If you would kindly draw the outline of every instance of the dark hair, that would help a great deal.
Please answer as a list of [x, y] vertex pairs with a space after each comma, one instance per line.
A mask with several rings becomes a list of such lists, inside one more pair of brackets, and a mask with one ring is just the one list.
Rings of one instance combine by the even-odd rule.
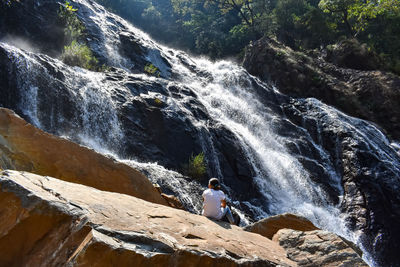
[[218, 179], [216, 178], [211, 178], [209, 181], [209, 185], [213, 186], [211, 187], [215, 189], [220, 189], [220, 184]]

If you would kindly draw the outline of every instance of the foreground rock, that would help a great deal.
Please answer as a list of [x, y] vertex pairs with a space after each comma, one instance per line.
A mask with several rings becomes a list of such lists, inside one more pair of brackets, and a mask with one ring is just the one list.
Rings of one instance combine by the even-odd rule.
[[367, 266], [361, 258], [362, 253], [358, 247], [352, 243], [336, 235], [319, 229], [308, 220], [300, 216], [287, 213], [266, 218], [255, 223], [247, 227], [246, 230], [252, 232], [257, 233], [279, 243], [286, 251], [289, 258], [297, 263], [301, 266]]
[[47, 177], [13, 171], [3, 171], [0, 180], [0, 246], [2, 253], [0, 260], [0, 266], [58, 266], [62, 265], [79, 266], [249, 266], [297, 266], [294, 262], [287, 259], [285, 252], [277, 243], [259, 235], [247, 232], [238, 227], [223, 223], [217, 223], [199, 215], [194, 215], [184, 211], [147, 202], [131, 196], [101, 191], [81, 185], [70, 183]]
[[270, 239], [272, 239], [275, 234], [281, 229], [285, 228], [290, 229], [301, 231], [310, 231], [319, 229], [315, 226], [308, 220], [302, 217], [292, 214], [286, 213], [288, 214], [283, 214], [269, 217], [259, 221], [247, 227], [246, 230], [252, 232], [257, 233]]
[[104, 156], [90, 149], [83, 147], [65, 139], [54, 136], [44, 132], [29, 124], [9, 109], [0, 108], [0, 168], [5, 169], [12, 169], [32, 172], [37, 174], [55, 177], [60, 179], [93, 187], [102, 190], [116, 192], [131, 195], [152, 202], [166, 205], [167, 203], [160, 195], [149, 180], [142, 174], [138, 171], [126, 165]]
[[305, 232], [288, 229], [281, 229], [274, 235], [273, 240], [279, 242], [280, 245], [284, 247], [287, 252], [288, 257], [292, 260], [298, 263], [299, 266], [350, 266], [354, 267], [359, 266], [368, 266], [358, 255], [354, 250], [339, 237], [331, 233], [325, 231], [319, 230]]
[[[280, 91], [295, 97], [314, 97], [351, 115], [372, 121], [379, 125], [391, 136], [396, 139], [400, 139], [400, 108], [398, 104], [400, 100], [400, 77], [390, 73], [378, 71], [365, 71], [339, 67], [322, 59], [321, 55], [311, 56], [295, 51], [272, 39], [262, 38], [247, 48], [243, 65], [250, 73], [266, 80], [276, 83]], [[369, 65], [366, 63], [361, 63], [362, 59], [350, 58], [349, 60], [355, 64]], [[333, 59], [339, 60], [339, 56], [334, 54]], [[351, 64], [346, 66], [357, 68]], [[338, 64], [342, 66], [346, 64]]]

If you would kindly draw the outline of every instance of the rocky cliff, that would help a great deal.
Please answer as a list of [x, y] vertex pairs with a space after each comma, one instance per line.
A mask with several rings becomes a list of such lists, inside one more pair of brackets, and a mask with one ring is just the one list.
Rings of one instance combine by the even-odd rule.
[[[249, 72], [262, 78], [273, 82], [283, 91], [292, 96], [313, 98], [292, 100], [291, 104], [284, 106], [285, 113], [292, 122], [307, 129], [313, 138], [328, 151], [341, 178], [341, 183], [344, 189], [341, 207], [346, 214], [351, 215], [346, 219], [350, 228], [356, 231], [360, 230], [367, 234], [361, 237], [363, 242], [374, 255], [381, 255], [377, 264], [382, 266], [399, 265], [397, 253], [390, 248], [397, 246], [400, 235], [399, 227], [394, 226], [400, 223], [400, 198], [395, 191], [399, 189], [400, 177], [398, 173], [398, 159], [399, 153], [394, 146], [377, 154], [384, 155], [393, 155], [384, 160], [375, 156], [373, 151], [379, 146], [375, 142], [368, 144], [356, 136], [365, 129], [366, 121], [348, 121], [347, 126], [339, 125], [334, 122], [337, 118], [344, 119], [343, 114], [334, 113], [332, 108], [315, 108], [312, 103], [316, 102], [315, 97], [350, 114], [375, 122], [394, 138], [399, 138], [399, 126], [398, 121], [400, 113], [398, 104], [400, 95], [400, 78], [394, 74], [377, 71], [356, 70], [347, 68], [341, 68], [318, 57], [318, 55], [311, 56], [294, 51], [271, 39], [263, 38], [248, 47], [246, 56], [243, 64]], [[363, 132], [365, 140], [377, 140], [375, 134]], [[385, 137], [385, 143], [390, 144], [391, 140]], [[308, 162], [303, 162], [311, 167], [314, 163]], [[392, 165], [396, 170], [390, 171]], [[317, 167], [313, 172], [318, 174]], [[382, 245], [387, 242], [393, 245]], [[292, 150], [297, 151], [297, 147]], [[389, 169], [381, 165], [386, 165]]]
[[[392, 73], [380, 71], [368, 71], [362, 69], [370, 69], [374, 62], [374, 57], [368, 54], [362, 55], [356, 55], [346, 45], [339, 54], [334, 51], [328, 55], [321, 53], [307, 54], [293, 50], [273, 39], [263, 38], [247, 47], [243, 65], [250, 73], [266, 80], [274, 82], [282, 92], [295, 97], [314, 97], [347, 113], [373, 122], [380, 126], [394, 139], [400, 140], [400, 109], [398, 104], [400, 100], [400, 77]], [[331, 64], [326, 58], [331, 58]]]
[[[78, 9], [76, 14], [84, 25], [88, 45], [101, 63], [105, 63], [109, 68], [105, 73], [88, 73], [61, 63], [57, 58], [62, 52], [61, 41], [64, 29], [59, 25], [57, 13], [60, 7], [60, 1], [42, 1], [26, 0], [15, 2], [11, 8], [0, 9], [0, 39], [13, 46], [20, 47], [22, 51], [10, 54], [1, 42], [0, 47], [0, 73], [5, 74], [0, 76], [0, 106], [11, 109], [29, 122], [51, 134], [67, 136], [77, 143], [83, 143], [83, 139], [92, 141], [123, 158], [134, 158], [144, 162], [156, 162], [167, 168], [182, 172], [190, 157], [204, 151], [206, 162], [218, 161], [219, 169], [209, 163], [207, 170], [208, 176], [217, 176], [221, 174], [229, 181], [233, 192], [244, 191], [234, 197], [238, 199], [248, 200], [260, 192], [252, 179], [254, 172], [236, 136], [222, 124], [213, 119], [196, 95], [192, 88], [174, 81], [181, 73], [172, 68], [170, 55], [176, 55], [174, 50], [161, 51], [162, 47], [150, 40], [142, 38], [143, 33], [139, 32], [126, 22], [91, 2], [77, 1], [72, 4]], [[201, 72], [185, 54], [177, 52], [176, 58], [193, 73]], [[160, 77], [156, 79], [144, 71], [146, 64], [152, 64], [162, 71]], [[20, 60], [26, 56], [34, 61], [25, 64]], [[197, 125], [207, 124], [209, 128], [205, 129]], [[207, 179], [204, 176], [201, 182], [206, 183]], [[38, 116], [36, 121], [31, 115]], [[255, 192], [250, 195], [244, 192]], [[32, 113], [27, 110], [33, 108]]]

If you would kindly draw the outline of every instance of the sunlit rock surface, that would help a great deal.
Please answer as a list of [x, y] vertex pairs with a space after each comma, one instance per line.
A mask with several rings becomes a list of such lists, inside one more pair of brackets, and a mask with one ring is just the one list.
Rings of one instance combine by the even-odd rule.
[[359, 266], [368, 266], [350, 246], [344, 242], [341, 238], [334, 234], [321, 230], [309, 231], [305, 232], [288, 229], [281, 229], [274, 235], [273, 240], [279, 242], [280, 245], [284, 247], [287, 252], [288, 257], [292, 260], [298, 263], [299, 266], [336, 266], [350, 266], [354, 267]]
[[249, 226], [245, 229], [251, 232], [257, 233], [270, 239], [272, 239], [274, 235], [281, 229], [285, 228], [290, 229], [302, 231], [308, 231], [317, 230], [318, 228], [312, 224], [309, 220], [297, 215], [286, 213], [288, 214], [283, 214], [269, 217], [259, 221]]
[[0, 249], [1, 253], [0, 266], [58, 266], [62, 265], [75, 266], [278, 266], [296, 266], [295, 263], [286, 258], [286, 253], [277, 243], [257, 234], [247, 232], [238, 227], [212, 221], [205, 217], [141, 200], [137, 198], [121, 194], [101, 191], [85, 186], [23, 172], [11, 171], [3, 171], [0, 180]]
[[92, 150], [69, 141], [65, 139], [53, 136], [38, 129], [25, 121], [13, 112], [7, 109], [0, 108], [0, 168], [5, 169], [13, 169], [32, 172], [37, 174], [51, 176], [60, 179], [93, 187], [102, 190], [116, 192], [131, 195], [152, 202], [166, 205], [166, 202], [148, 179], [138, 171], [126, 165], [104, 156]]

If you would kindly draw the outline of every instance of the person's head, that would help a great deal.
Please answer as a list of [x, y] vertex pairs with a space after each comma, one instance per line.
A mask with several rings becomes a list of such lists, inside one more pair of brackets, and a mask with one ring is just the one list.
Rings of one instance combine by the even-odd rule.
[[220, 184], [218, 179], [216, 178], [212, 178], [209, 180], [208, 187], [211, 189], [220, 190]]

